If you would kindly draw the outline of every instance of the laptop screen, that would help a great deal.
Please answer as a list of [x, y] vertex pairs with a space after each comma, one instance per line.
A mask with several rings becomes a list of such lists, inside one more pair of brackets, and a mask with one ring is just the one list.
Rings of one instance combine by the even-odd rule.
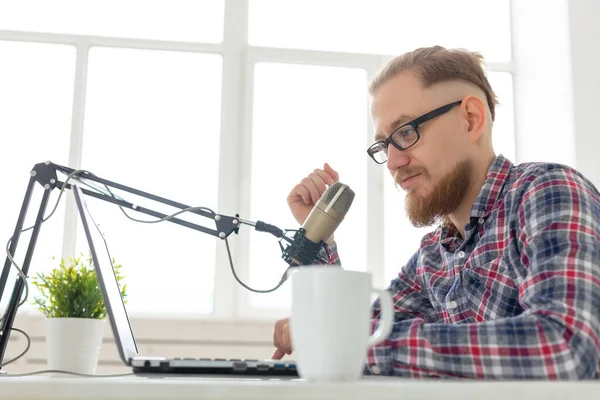
[[77, 185], [72, 185], [75, 198], [78, 210], [83, 226], [102, 293], [103, 293], [104, 301], [112, 326], [113, 333], [122, 359], [125, 363], [129, 364], [129, 358], [139, 355], [128, 317], [125, 306], [121, 297], [119, 286], [114, 272], [111, 258], [106, 241], [98, 225], [91, 214], [86, 201], [81, 190]]

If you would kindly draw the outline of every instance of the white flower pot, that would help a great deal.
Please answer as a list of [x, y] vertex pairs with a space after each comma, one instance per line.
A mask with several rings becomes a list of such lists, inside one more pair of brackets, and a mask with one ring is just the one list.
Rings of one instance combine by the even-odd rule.
[[48, 365], [49, 369], [63, 370], [86, 374], [95, 374], [105, 325], [105, 320], [92, 319], [86, 318], [46, 318], [46, 336], [47, 340], [46, 344]]

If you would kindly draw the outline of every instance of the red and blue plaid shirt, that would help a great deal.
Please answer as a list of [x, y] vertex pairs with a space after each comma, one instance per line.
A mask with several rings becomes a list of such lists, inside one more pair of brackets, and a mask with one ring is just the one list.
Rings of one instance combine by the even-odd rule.
[[[489, 168], [486, 180], [472, 208], [470, 224], [466, 225], [464, 240], [452, 225], [442, 225], [422, 239], [420, 247], [387, 289], [392, 294], [395, 312], [394, 328], [388, 339], [368, 351], [366, 373], [415, 377], [457, 377], [499, 379], [582, 379], [595, 378], [600, 356], [600, 195], [594, 185], [572, 168], [556, 164], [528, 163], [515, 166], [502, 156], [498, 156]], [[377, 328], [380, 309], [379, 303], [375, 302], [373, 308], [373, 329]], [[330, 261], [340, 263], [334, 243]]]

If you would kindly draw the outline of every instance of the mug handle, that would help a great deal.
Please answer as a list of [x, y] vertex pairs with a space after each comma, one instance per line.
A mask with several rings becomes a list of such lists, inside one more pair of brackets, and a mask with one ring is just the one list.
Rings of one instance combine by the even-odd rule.
[[385, 340], [390, 334], [393, 328], [394, 316], [391, 294], [385, 290], [372, 288], [372, 291], [378, 294], [381, 306], [380, 323], [377, 329], [369, 338], [367, 344], [369, 348]]

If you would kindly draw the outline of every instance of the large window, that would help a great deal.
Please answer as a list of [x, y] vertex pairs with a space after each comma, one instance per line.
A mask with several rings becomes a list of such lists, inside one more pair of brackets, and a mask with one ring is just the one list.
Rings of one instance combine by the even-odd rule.
[[[76, 51], [72, 46], [0, 41], [0, 129], [0, 170], [3, 177], [3, 187], [0, 199], [0, 239], [4, 263], [6, 245], [13, 232], [30, 176], [30, 171], [34, 164], [48, 160], [64, 164], [68, 163], [69, 155], [71, 112], [73, 104], [73, 89]], [[38, 239], [37, 249], [32, 260], [30, 274], [43, 270], [53, 263], [52, 256], [61, 257], [65, 216], [63, 203], [46, 223]], [[31, 234], [31, 230], [21, 235], [16, 259], [23, 259]], [[3, 312], [10, 296], [12, 286], [8, 285], [0, 306]], [[28, 212], [25, 227], [33, 226], [37, 211]], [[31, 200], [32, 204], [39, 204], [42, 194], [40, 189]], [[53, 193], [50, 201], [51, 207], [56, 203], [57, 193]], [[13, 268], [9, 282], [14, 282], [15, 273]]]
[[[496, 62], [511, 62], [510, 18], [509, 0], [492, 0], [483, 4], [477, 0], [456, 0], [452, 1], [438, 0], [416, 1], [381, 0], [360, 1], [328, 0], [281, 1], [275, 0], [250, 0], [249, 19], [249, 41], [251, 45], [286, 48], [378, 54], [398, 54], [418, 47], [436, 45], [468, 48], [482, 52], [489, 59]], [[494, 18], [483, 17], [493, 14]]]
[[[367, 83], [393, 55], [418, 47], [436, 44], [479, 51], [488, 59], [490, 80], [500, 98], [493, 138], [497, 152], [516, 158], [513, 95], [510, 0], [404, 1], [282, 1], [273, 0], [173, 1], [109, 0], [93, 4], [74, 0], [51, 2], [25, 0], [0, 3], [0, 134], [5, 189], [0, 199], [0, 238], [4, 245], [12, 233], [32, 165], [48, 159], [70, 167], [87, 169], [104, 178], [194, 206], [208, 206], [219, 213], [272, 223], [282, 228], [298, 229], [285, 202], [291, 188], [310, 172], [328, 162], [357, 194], [354, 203], [335, 235], [345, 268], [372, 272], [376, 286], [385, 286], [418, 247], [419, 239], [427, 230], [414, 230], [404, 215], [404, 196], [396, 191], [385, 167], [376, 167], [364, 151], [374, 138], [368, 108]], [[115, 207], [99, 201], [89, 201], [117, 262], [121, 263], [129, 290], [129, 309], [132, 314], [202, 315], [223, 318], [284, 316], [289, 311], [289, 282], [272, 295], [251, 294], [233, 280], [224, 243], [220, 239], [168, 223], [150, 225], [131, 222]], [[275, 285], [286, 268], [276, 238], [245, 226], [229, 238], [237, 274], [251, 286], [262, 290]], [[72, 203], [65, 202], [42, 228], [31, 273], [48, 269], [56, 263], [52, 259], [88, 252]], [[194, 221], [210, 227], [211, 221], [199, 217]]]
[[[286, 206], [286, 198], [292, 186], [306, 175], [308, 165], [323, 168], [323, 162], [329, 162], [332, 167], [340, 171], [340, 180], [358, 193], [337, 237], [340, 243], [366, 243], [366, 161], [363, 156], [367, 121], [365, 90], [367, 83], [367, 75], [364, 69], [292, 64], [258, 63], [255, 68], [252, 135], [252, 169], [251, 218], [260, 219], [268, 218], [280, 225], [290, 228], [299, 227]], [[250, 281], [254, 287], [274, 286], [281, 274], [281, 258], [277, 242], [270, 237], [254, 235], [250, 237], [249, 263], [250, 267]], [[285, 285], [282, 289], [270, 295], [254, 294], [250, 297], [250, 305], [261, 307], [289, 307], [289, 285]], [[345, 247], [346, 268], [366, 271], [366, 246], [350, 246]]]
[[[221, 97], [222, 62], [219, 55], [165, 51], [118, 49], [95, 47], [90, 50], [82, 158], [82, 166], [126, 185], [184, 203], [218, 209], [218, 172], [219, 152]], [[149, 225], [128, 220], [114, 205], [100, 203], [93, 208], [98, 210], [98, 220], [103, 222], [113, 254], [118, 255], [126, 273], [130, 295], [128, 309], [132, 312], [168, 313], [174, 310], [174, 303], [164, 302], [165, 298], [178, 299], [176, 311], [180, 313], [211, 313], [213, 306], [216, 238], [168, 222]], [[87, 245], [83, 231], [79, 230], [79, 248], [85, 250]], [[146, 201], [147, 205], [156, 207], [156, 203]]]
[[195, 0], [131, 0], [122, 1], [118, 0], [87, 1], [71, 0], [54, 0], [50, 2], [42, 0], [22, 0], [18, 1], [3, 1], [0, 5], [0, 29], [7, 30], [62, 34], [89, 35], [96, 36], [193, 42], [219, 43], [223, 40], [224, 0], [199, 1]]

